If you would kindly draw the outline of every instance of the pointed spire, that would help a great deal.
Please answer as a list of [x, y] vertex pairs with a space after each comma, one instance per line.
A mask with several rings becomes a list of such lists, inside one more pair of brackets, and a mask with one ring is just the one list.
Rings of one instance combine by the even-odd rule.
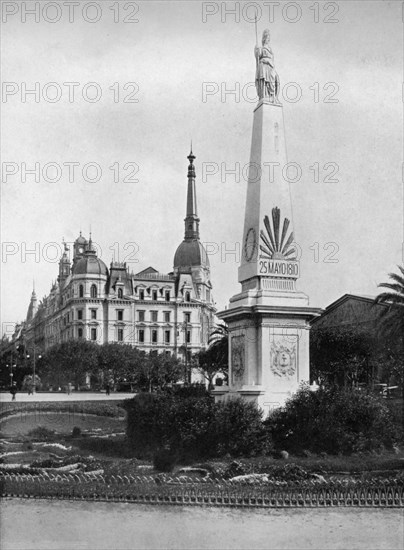
[[197, 213], [197, 208], [196, 193], [195, 180], [196, 176], [195, 171], [195, 167], [193, 163], [196, 158], [192, 151], [192, 141], [191, 143], [191, 151], [187, 158], [189, 159], [188, 173], [187, 206], [185, 222], [185, 238], [190, 240], [199, 239], [199, 219]]
[[94, 247], [93, 248], [92, 234], [90, 230], [90, 232], [89, 239], [87, 248], [85, 252], [86, 255], [96, 255], [96, 251]]
[[195, 179], [195, 168], [193, 164], [194, 159], [197, 158], [193, 155], [192, 148], [192, 140], [191, 143], [191, 148], [190, 153], [187, 157], [190, 163], [188, 167], [188, 178], [190, 177], [194, 177]]

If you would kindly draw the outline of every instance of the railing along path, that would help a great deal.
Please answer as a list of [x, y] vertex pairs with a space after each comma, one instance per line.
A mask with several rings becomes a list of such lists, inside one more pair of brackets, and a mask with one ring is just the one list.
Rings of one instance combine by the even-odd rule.
[[285, 482], [264, 482], [246, 483], [223, 479], [197, 479], [186, 476], [107, 475], [96, 473], [54, 473], [50, 474], [0, 474], [0, 494], [4, 497], [11, 497], [111, 501], [120, 501], [140, 503], [252, 507], [276, 508], [303, 507], [404, 507], [404, 486], [402, 482], [394, 480], [383, 482], [357, 480], [317, 482], [313, 481]]

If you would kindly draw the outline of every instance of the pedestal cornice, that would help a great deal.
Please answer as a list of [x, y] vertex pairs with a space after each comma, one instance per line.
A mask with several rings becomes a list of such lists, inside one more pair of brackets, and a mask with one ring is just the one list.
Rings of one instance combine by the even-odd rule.
[[321, 308], [317, 308], [306, 306], [305, 307], [257, 305], [255, 306], [240, 306], [221, 311], [217, 313], [218, 317], [226, 322], [233, 321], [258, 315], [276, 318], [282, 317], [287, 318], [293, 318], [300, 317], [307, 320], [312, 320], [321, 315], [323, 311]]

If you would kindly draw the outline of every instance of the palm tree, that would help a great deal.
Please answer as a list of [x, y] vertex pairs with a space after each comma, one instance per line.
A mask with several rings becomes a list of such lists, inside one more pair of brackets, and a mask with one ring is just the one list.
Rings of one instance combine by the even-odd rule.
[[390, 337], [397, 338], [404, 344], [404, 267], [398, 266], [401, 274], [391, 273], [388, 275], [393, 282], [382, 283], [377, 286], [388, 289], [388, 291], [380, 293], [375, 299], [375, 304], [384, 304], [388, 307], [383, 311], [382, 315], [384, 323], [384, 330]]
[[393, 370], [400, 381], [402, 386], [403, 398], [404, 400], [404, 267], [397, 266], [400, 272], [399, 274], [395, 273], [388, 273], [392, 282], [381, 283], [377, 286], [388, 290], [379, 294], [375, 299], [374, 304], [383, 304], [388, 307], [383, 308], [380, 319], [382, 324], [382, 333], [386, 338], [386, 340], [392, 342], [392, 346], [387, 346], [388, 358], [394, 362]]
[[210, 334], [208, 343], [211, 345], [223, 339], [223, 338], [227, 338], [228, 339], [229, 334], [229, 330], [227, 325], [224, 323], [220, 323], [222, 324], [217, 324], [214, 330]]
[[229, 332], [226, 324], [222, 323], [217, 325], [210, 335], [208, 341], [209, 345], [208, 349], [201, 351], [198, 355], [198, 369], [208, 381], [208, 388], [209, 390], [213, 389], [213, 379], [219, 372], [227, 376], [228, 366], [228, 342]]

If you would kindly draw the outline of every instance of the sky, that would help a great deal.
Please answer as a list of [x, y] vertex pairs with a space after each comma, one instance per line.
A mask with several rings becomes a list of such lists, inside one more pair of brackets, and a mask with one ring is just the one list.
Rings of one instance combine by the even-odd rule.
[[291, 186], [296, 241], [300, 247], [301, 276], [297, 287], [308, 295], [312, 306], [325, 307], [345, 293], [377, 295], [377, 287], [403, 260], [403, 116], [402, 112], [403, 50], [401, 3], [383, 1], [295, 2], [213, 2], [184, 1], [102, 2], [38, 2], [36, 15], [26, 13], [36, 2], [2, 2], [2, 69], [1, 296], [2, 332], [25, 318], [33, 285], [40, 300], [57, 277], [62, 239], [71, 244], [80, 233], [91, 236], [107, 266], [113, 260], [125, 261], [135, 273], [150, 266], [164, 273], [171, 272], [175, 250], [183, 239], [189, 150], [191, 139], [195, 158], [201, 241], [207, 243], [215, 301], [220, 311], [228, 304], [229, 298], [240, 291], [237, 275], [246, 193], [246, 166], [249, 161], [254, 106], [255, 43], [254, 14], [257, 9], [258, 34], [269, 27], [277, 72], [280, 76], [289, 163], [298, 163], [302, 178]]

